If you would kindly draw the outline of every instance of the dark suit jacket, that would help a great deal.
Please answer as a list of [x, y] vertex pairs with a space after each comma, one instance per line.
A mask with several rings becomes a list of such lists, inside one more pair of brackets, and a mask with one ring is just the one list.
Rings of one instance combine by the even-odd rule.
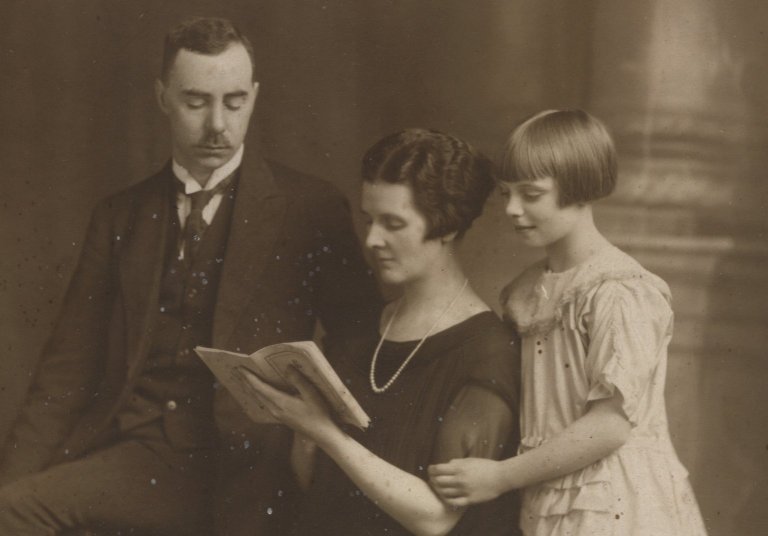
[[[129, 394], [147, 356], [156, 311], [166, 237], [172, 175], [169, 163], [157, 174], [101, 203], [94, 211], [79, 262], [68, 289], [58, 323], [45, 348], [25, 406], [9, 436], [0, 464], [0, 483], [73, 458], [99, 444], [113, 418]], [[362, 259], [345, 198], [328, 183], [261, 160], [257, 149], [246, 152], [241, 171], [214, 315], [212, 344], [216, 347], [248, 353], [275, 342], [311, 339], [319, 318], [328, 338], [341, 337], [358, 322], [376, 321], [380, 302], [370, 272]], [[229, 450], [234, 437], [242, 447], [246, 436], [258, 443], [264, 427], [254, 427], [225, 392], [216, 391], [215, 414], [223, 448]]]

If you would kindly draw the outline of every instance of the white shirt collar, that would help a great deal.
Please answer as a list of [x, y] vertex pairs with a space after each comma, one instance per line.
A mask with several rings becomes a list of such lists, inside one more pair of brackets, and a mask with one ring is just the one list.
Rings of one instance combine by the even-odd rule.
[[174, 159], [172, 162], [172, 169], [174, 174], [184, 185], [184, 193], [191, 194], [203, 190], [210, 190], [214, 188], [223, 180], [233, 173], [240, 165], [242, 161], [244, 150], [244, 144], [242, 144], [238, 150], [228, 162], [213, 171], [204, 188], [199, 184], [189, 172]]

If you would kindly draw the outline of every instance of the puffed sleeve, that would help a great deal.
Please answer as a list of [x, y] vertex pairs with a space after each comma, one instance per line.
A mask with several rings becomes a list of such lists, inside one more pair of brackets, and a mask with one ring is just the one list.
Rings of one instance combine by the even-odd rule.
[[498, 394], [477, 385], [470, 384], [464, 387], [458, 394], [445, 417], [438, 440], [434, 463], [440, 463], [456, 458], [473, 457], [500, 459], [509, 451], [516, 417], [509, 405]]
[[516, 450], [519, 437], [518, 419], [519, 415], [520, 350], [519, 339], [506, 329], [486, 337], [471, 348], [473, 366], [464, 383], [453, 398], [440, 429], [434, 460], [437, 463], [455, 458], [474, 457], [498, 459], [509, 455]]
[[585, 366], [589, 385], [588, 401], [610, 398], [618, 391], [623, 398], [622, 409], [632, 425], [637, 425], [638, 406], [652, 379], [671, 337], [673, 317], [668, 298], [653, 286], [637, 279], [622, 281], [607, 281], [600, 284], [588, 299], [582, 318], [588, 338], [588, 347]]
[[[438, 437], [433, 463], [445, 462], [455, 458], [472, 457], [503, 459], [514, 455], [519, 442], [519, 406], [520, 346], [517, 338], [504, 336], [488, 342], [482, 349], [490, 353], [477, 352], [473, 357], [475, 365], [467, 381], [458, 391], [445, 415]], [[450, 534], [466, 536], [506, 536], [518, 534], [520, 499], [518, 492], [513, 491], [504, 494], [491, 501], [472, 506], [464, 514]]]

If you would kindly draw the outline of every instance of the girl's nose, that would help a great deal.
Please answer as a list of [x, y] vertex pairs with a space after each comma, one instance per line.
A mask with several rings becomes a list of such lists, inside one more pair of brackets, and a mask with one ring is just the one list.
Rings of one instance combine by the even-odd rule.
[[513, 193], [509, 195], [505, 208], [505, 213], [509, 216], [522, 216], [523, 212], [522, 204], [518, 195]]

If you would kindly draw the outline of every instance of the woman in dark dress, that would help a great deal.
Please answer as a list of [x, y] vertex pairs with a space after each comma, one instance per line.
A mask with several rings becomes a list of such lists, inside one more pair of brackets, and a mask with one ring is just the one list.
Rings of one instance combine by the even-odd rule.
[[296, 397], [274, 389], [250, 374], [247, 378], [256, 395], [278, 419], [295, 430], [292, 463], [297, 479], [306, 492], [305, 503], [295, 528], [296, 535], [411, 534], [516, 534], [517, 498], [511, 494], [479, 507], [455, 510], [442, 502], [425, 481], [427, 465], [469, 455], [497, 459], [514, 452], [518, 438], [519, 349], [515, 338], [471, 288], [458, 258], [457, 244], [479, 213], [494, 185], [490, 162], [462, 141], [436, 131], [410, 129], [386, 137], [369, 149], [363, 160], [362, 209], [367, 219], [366, 245], [372, 256], [381, 280], [398, 291], [398, 297], [384, 308], [378, 332], [363, 333], [330, 351], [329, 360], [373, 421], [368, 431], [347, 430], [334, 422], [313, 386], [297, 372], [291, 378], [299, 393]]

